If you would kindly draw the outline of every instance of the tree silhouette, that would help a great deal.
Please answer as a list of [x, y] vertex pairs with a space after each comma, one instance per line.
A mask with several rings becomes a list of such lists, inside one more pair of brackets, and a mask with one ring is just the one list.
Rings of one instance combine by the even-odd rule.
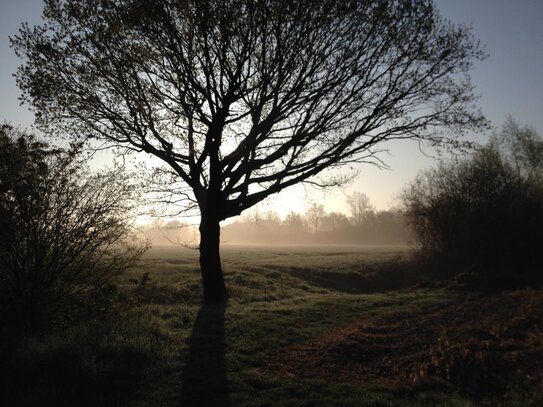
[[533, 128], [521, 127], [509, 118], [500, 132], [494, 136], [486, 146], [480, 146], [464, 159], [441, 162], [439, 166], [421, 172], [403, 193], [403, 209], [427, 260], [437, 263], [440, 272], [449, 273], [467, 272], [484, 279], [486, 283], [506, 277], [541, 279], [540, 266], [542, 258], [538, 236], [543, 227], [543, 155], [543, 140]]
[[69, 150], [52, 149], [32, 136], [3, 124], [0, 128], [0, 305], [6, 314], [0, 317], [11, 319], [25, 328], [33, 328], [37, 322], [42, 322], [50, 309], [62, 309], [66, 304], [66, 300], [93, 288], [101, 287], [114, 277], [134, 265], [148, 246], [135, 239], [131, 226], [134, 210], [137, 204], [137, 191], [121, 172], [113, 171], [89, 175], [77, 145]]
[[302, 181], [324, 186], [338, 184], [343, 180], [327, 171], [348, 163], [382, 164], [378, 157], [380, 145], [387, 140], [408, 138], [443, 143], [449, 129], [459, 130], [483, 125], [484, 121], [473, 105], [472, 87], [467, 74], [474, 61], [485, 56], [467, 28], [449, 23], [440, 17], [430, 0], [309, 1], [251, 0], [114, 0], [106, 1], [46, 0], [44, 12], [46, 23], [36, 28], [23, 25], [18, 35], [12, 38], [12, 46], [25, 61], [17, 74], [24, 101], [35, 107], [38, 124], [45, 129], [61, 130], [80, 138], [105, 140], [113, 145], [147, 153], [163, 161], [163, 171], [172, 176], [171, 192], [192, 200], [200, 210], [200, 258], [205, 302], [223, 301], [226, 294], [219, 255], [220, 222], [247, 209], [269, 196]]
[[368, 216], [370, 214], [374, 212], [374, 208], [368, 196], [362, 192], [356, 191], [346, 196], [346, 201], [349, 208], [354, 225], [358, 227], [361, 225]]

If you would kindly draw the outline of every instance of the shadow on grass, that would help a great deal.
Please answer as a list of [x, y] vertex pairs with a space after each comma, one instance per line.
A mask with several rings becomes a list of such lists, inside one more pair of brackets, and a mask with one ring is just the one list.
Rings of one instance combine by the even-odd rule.
[[224, 340], [224, 316], [226, 304], [212, 304], [210, 305], [203, 305], [198, 314], [194, 324], [190, 340], [190, 349], [183, 373], [181, 405], [185, 406], [230, 406], [228, 385], [226, 375]]

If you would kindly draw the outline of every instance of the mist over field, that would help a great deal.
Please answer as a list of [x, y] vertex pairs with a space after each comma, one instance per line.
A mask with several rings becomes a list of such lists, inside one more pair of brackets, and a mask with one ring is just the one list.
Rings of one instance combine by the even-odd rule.
[[305, 214], [291, 213], [283, 220], [272, 212], [258, 213], [243, 217], [239, 220], [223, 227], [221, 235], [224, 243], [249, 244], [388, 244], [407, 244], [410, 238], [408, 228], [401, 213], [392, 211], [368, 211], [358, 221], [343, 214], [335, 212], [329, 213], [324, 212], [320, 206], [314, 206]]
[[[283, 218], [273, 211], [250, 211], [232, 222], [221, 225], [221, 244], [262, 245], [316, 244], [347, 245], [387, 245], [410, 244], [414, 239], [404, 216], [399, 210], [375, 211], [368, 202], [367, 206], [356, 212], [356, 206], [350, 215], [338, 212], [325, 212], [323, 205], [313, 204], [306, 213], [290, 212]], [[173, 244], [193, 246], [198, 242], [198, 231], [196, 227], [176, 220], [170, 221], [158, 220], [153, 223], [141, 226], [140, 234], [154, 245], [168, 245]], [[358, 194], [366, 199], [365, 195]]]

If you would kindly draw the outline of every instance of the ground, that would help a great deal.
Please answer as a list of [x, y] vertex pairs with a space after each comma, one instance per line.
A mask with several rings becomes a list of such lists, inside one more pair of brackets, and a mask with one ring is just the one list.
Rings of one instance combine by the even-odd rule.
[[543, 386], [543, 298], [541, 291], [528, 289], [502, 293], [461, 295], [456, 301], [439, 305], [432, 309], [385, 313], [364, 318], [333, 329], [315, 338], [284, 348], [269, 364], [270, 369], [278, 374], [301, 379], [317, 379], [321, 380], [418, 389], [430, 386], [447, 390], [456, 389], [483, 403], [497, 403], [501, 399], [506, 400], [510, 392], [515, 392], [518, 384], [507, 380], [513, 376], [526, 384], [531, 383], [534, 387]]
[[223, 247], [224, 276], [231, 296], [227, 305], [202, 307], [197, 253], [180, 247], [156, 247], [146, 254], [138, 266], [99, 293], [73, 304], [73, 311], [63, 313], [50, 331], [11, 339], [4, 337], [1, 405], [28, 406], [61, 405], [140, 406], [473, 406], [543, 406], [543, 290], [535, 288], [483, 292], [444, 282], [428, 281], [416, 273], [407, 247], [299, 247]]

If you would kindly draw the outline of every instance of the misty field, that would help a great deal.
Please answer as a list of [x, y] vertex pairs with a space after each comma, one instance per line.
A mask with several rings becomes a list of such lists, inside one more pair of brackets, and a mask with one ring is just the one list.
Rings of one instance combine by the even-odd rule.
[[518, 289], [489, 293], [463, 289], [462, 281], [437, 282], [421, 276], [410, 258], [410, 249], [402, 246], [305, 246], [268, 248], [224, 245], [222, 253], [229, 300], [226, 306], [201, 306], [201, 285], [197, 251], [171, 246], [156, 247], [145, 254], [138, 265], [101, 292], [74, 304], [52, 332], [20, 339], [3, 356], [2, 405], [18, 406], [69, 405], [109, 406], [397, 406], [538, 406], [543, 404], [543, 298], [541, 289]]

